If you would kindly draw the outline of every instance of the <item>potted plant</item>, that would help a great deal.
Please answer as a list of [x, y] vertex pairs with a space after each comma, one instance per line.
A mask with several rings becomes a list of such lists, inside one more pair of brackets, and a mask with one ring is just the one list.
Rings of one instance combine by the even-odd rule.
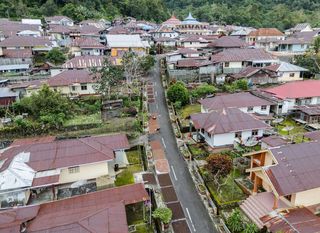
[[158, 219], [163, 223], [165, 228], [168, 228], [169, 226], [169, 224], [172, 218], [172, 213], [171, 209], [170, 209], [166, 207], [161, 207], [157, 208], [153, 213], [152, 216], [157, 219]]

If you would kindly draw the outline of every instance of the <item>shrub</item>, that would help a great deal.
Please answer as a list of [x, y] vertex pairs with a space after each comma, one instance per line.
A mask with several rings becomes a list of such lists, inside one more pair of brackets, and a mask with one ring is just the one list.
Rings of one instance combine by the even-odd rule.
[[206, 160], [208, 164], [206, 165], [206, 169], [211, 173], [214, 175], [218, 174], [219, 172], [219, 176], [226, 176], [231, 172], [233, 164], [232, 165], [232, 160], [229, 156], [216, 154], [214, 155], [210, 155]]
[[167, 94], [170, 101], [170, 102], [174, 103], [178, 101], [180, 101], [182, 106], [183, 106], [189, 103], [189, 93], [187, 89], [183, 83], [182, 82], [178, 82], [176, 83], [171, 85], [168, 90]]
[[243, 231], [244, 229], [243, 218], [239, 210], [237, 209], [235, 210], [234, 210], [232, 214], [231, 214], [227, 220], [227, 225], [231, 232], [235, 233], [239, 233]]
[[153, 213], [152, 215], [154, 218], [161, 219], [159, 220], [165, 224], [169, 224], [172, 218], [172, 213], [171, 209], [170, 209], [166, 207], [161, 207], [157, 208]]

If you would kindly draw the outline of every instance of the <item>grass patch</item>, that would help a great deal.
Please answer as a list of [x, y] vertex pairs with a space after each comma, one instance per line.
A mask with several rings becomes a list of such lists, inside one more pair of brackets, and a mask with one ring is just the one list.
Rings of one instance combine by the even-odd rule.
[[[242, 177], [240, 170], [234, 169], [229, 175], [221, 180], [221, 183], [227, 182], [220, 188], [219, 192], [218, 192], [216, 184], [212, 181], [206, 181], [207, 186], [211, 194], [214, 198], [215, 200], [220, 206], [232, 204], [240, 201], [246, 198], [246, 196], [234, 181], [236, 179]], [[201, 172], [202, 173], [206, 170], [202, 169]]]
[[115, 185], [117, 186], [121, 186], [131, 184], [135, 183], [134, 182], [134, 178], [133, 174], [139, 172], [143, 171], [143, 168], [141, 164], [137, 164], [135, 165], [131, 165], [126, 168], [123, 169], [121, 173], [116, 176]]
[[201, 111], [201, 105], [199, 104], [194, 104], [192, 105], [188, 105], [184, 107], [179, 111], [179, 115], [180, 115], [182, 119], [186, 119], [187, 118], [192, 114], [196, 113], [200, 113]]
[[77, 115], [72, 118], [72, 119], [67, 120], [64, 124], [64, 126], [78, 125], [89, 124], [97, 124], [102, 122], [101, 117], [101, 112], [89, 115]]
[[126, 152], [127, 156], [127, 158], [130, 164], [141, 164], [141, 154], [139, 150], [137, 149], [135, 150], [131, 150]]
[[[280, 135], [293, 140], [294, 142], [299, 143], [308, 141], [307, 139], [303, 137], [303, 134], [307, 131], [302, 124], [299, 124], [290, 118], [287, 118], [282, 122], [276, 125], [275, 127], [277, 131]], [[290, 126], [294, 127], [292, 130], [288, 131], [282, 130], [286, 127], [290, 127]]]
[[138, 233], [152, 233], [154, 232], [152, 226], [151, 226], [147, 223], [144, 221], [144, 217], [148, 219], [149, 214], [148, 209], [147, 207], [146, 210], [145, 216], [143, 216], [143, 203], [137, 203], [135, 204], [127, 205], [126, 208], [127, 221], [129, 226], [132, 225], [136, 225], [136, 231], [133, 232]]
[[195, 159], [205, 159], [209, 154], [204, 148], [200, 148], [200, 147], [196, 145], [198, 144], [194, 144], [192, 145], [188, 145], [189, 149], [191, 153]]

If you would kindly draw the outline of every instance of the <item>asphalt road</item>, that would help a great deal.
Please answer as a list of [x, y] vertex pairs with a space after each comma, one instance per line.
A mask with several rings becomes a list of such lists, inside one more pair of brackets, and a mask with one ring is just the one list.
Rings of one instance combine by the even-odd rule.
[[162, 87], [162, 83], [160, 79], [160, 73], [159, 62], [157, 62], [152, 72], [150, 81], [154, 81], [154, 91], [155, 103], [150, 104], [150, 112], [159, 113], [158, 120], [160, 128], [160, 133], [158, 134], [150, 135], [150, 139], [160, 139], [166, 152], [167, 159], [171, 170], [170, 175], [179, 200], [183, 208], [191, 232], [208, 233], [213, 233], [218, 232], [211, 220], [208, 213], [197, 192], [186, 163], [182, 157], [177, 146], [175, 137], [169, 116], [164, 93], [164, 88]]

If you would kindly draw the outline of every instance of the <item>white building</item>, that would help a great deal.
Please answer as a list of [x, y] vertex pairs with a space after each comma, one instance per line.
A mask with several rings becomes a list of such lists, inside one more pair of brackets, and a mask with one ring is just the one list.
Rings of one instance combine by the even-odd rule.
[[198, 140], [204, 139], [209, 146], [214, 147], [220, 147], [234, 145], [235, 142], [238, 142], [242, 144], [246, 144], [249, 140], [254, 140], [263, 136], [264, 130], [270, 128], [270, 126], [251, 115], [243, 112], [236, 108], [227, 108], [223, 109], [212, 111], [208, 113], [203, 113], [195, 114], [191, 115], [191, 122], [197, 131], [196, 138]]

